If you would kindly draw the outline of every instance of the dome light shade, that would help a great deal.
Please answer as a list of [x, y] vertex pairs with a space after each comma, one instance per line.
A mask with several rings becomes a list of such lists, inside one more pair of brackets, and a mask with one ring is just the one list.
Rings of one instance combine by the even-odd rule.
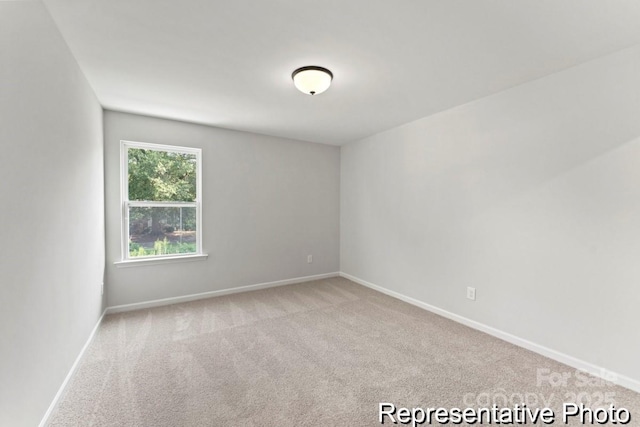
[[330, 70], [317, 66], [307, 66], [296, 69], [292, 74], [292, 78], [297, 89], [304, 93], [311, 95], [319, 94], [327, 90], [331, 83], [333, 76]]

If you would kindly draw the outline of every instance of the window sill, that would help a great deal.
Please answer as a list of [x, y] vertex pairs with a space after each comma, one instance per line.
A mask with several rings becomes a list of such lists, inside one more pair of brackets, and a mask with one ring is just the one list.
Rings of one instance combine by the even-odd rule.
[[176, 256], [160, 257], [156, 258], [134, 259], [119, 261], [113, 263], [118, 268], [123, 268], [144, 266], [151, 265], [156, 265], [170, 263], [184, 262], [203, 261], [208, 258], [208, 254], [195, 254], [193, 255]]

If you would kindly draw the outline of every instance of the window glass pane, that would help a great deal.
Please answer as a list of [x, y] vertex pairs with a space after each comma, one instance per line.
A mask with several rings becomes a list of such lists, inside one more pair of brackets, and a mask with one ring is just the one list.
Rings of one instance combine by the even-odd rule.
[[128, 148], [128, 184], [129, 200], [136, 201], [179, 201], [192, 202], [196, 200], [196, 154], [177, 153], [136, 148]]
[[129, 207], [129, 256], [132, 258], [136, 257], [193, 253], [197, 253], [196, 207]]

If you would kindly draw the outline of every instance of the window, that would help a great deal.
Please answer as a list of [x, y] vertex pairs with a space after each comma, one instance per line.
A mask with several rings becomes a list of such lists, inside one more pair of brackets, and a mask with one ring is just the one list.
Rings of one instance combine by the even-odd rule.
[[122, 201], [123, 261], [171, 259], [202, 254], [201, 201], [201, 149], [123, 141], [121, 141]]

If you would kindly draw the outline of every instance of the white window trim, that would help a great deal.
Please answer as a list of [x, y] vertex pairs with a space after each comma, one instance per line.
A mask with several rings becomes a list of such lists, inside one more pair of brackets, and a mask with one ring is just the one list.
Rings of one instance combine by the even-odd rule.
[[[138, 265], [146, 265], [161, 264], [169, 262], [206, 260], [208, 255], [202, 252], [202, 149], [196, 148], [122, 140], [120, 140], [120, 164], [121, 174], [120, 178], [121, 184], [120, 190], [121, 214], [121, 259], [114, 263], [119, 267], [126, 267]], [[181, 203], [171, 202], [141, 201], [128, 201], [128, 148], [147, 149], [151, 150], [192, 154], [196, 154], [196, 200], [192, 202]], [[129, 258], [129, 208], [139, 206], [154, 207], [159, 206], [166, 207], [177, 206], [184, 207], [190, 205], [196, 208], [196, 253], [161, 255]]]
[[138, 259], [132, 258], [126, 260], [114, 262], [117, 268], [134, 267], [140, 266], [164, 264], [171, 263], [182, 262], [203, 261], [208, 258], [208, 254], [185, 254], [183, 255], [173, 255], [149, 257], [142, 257]]

